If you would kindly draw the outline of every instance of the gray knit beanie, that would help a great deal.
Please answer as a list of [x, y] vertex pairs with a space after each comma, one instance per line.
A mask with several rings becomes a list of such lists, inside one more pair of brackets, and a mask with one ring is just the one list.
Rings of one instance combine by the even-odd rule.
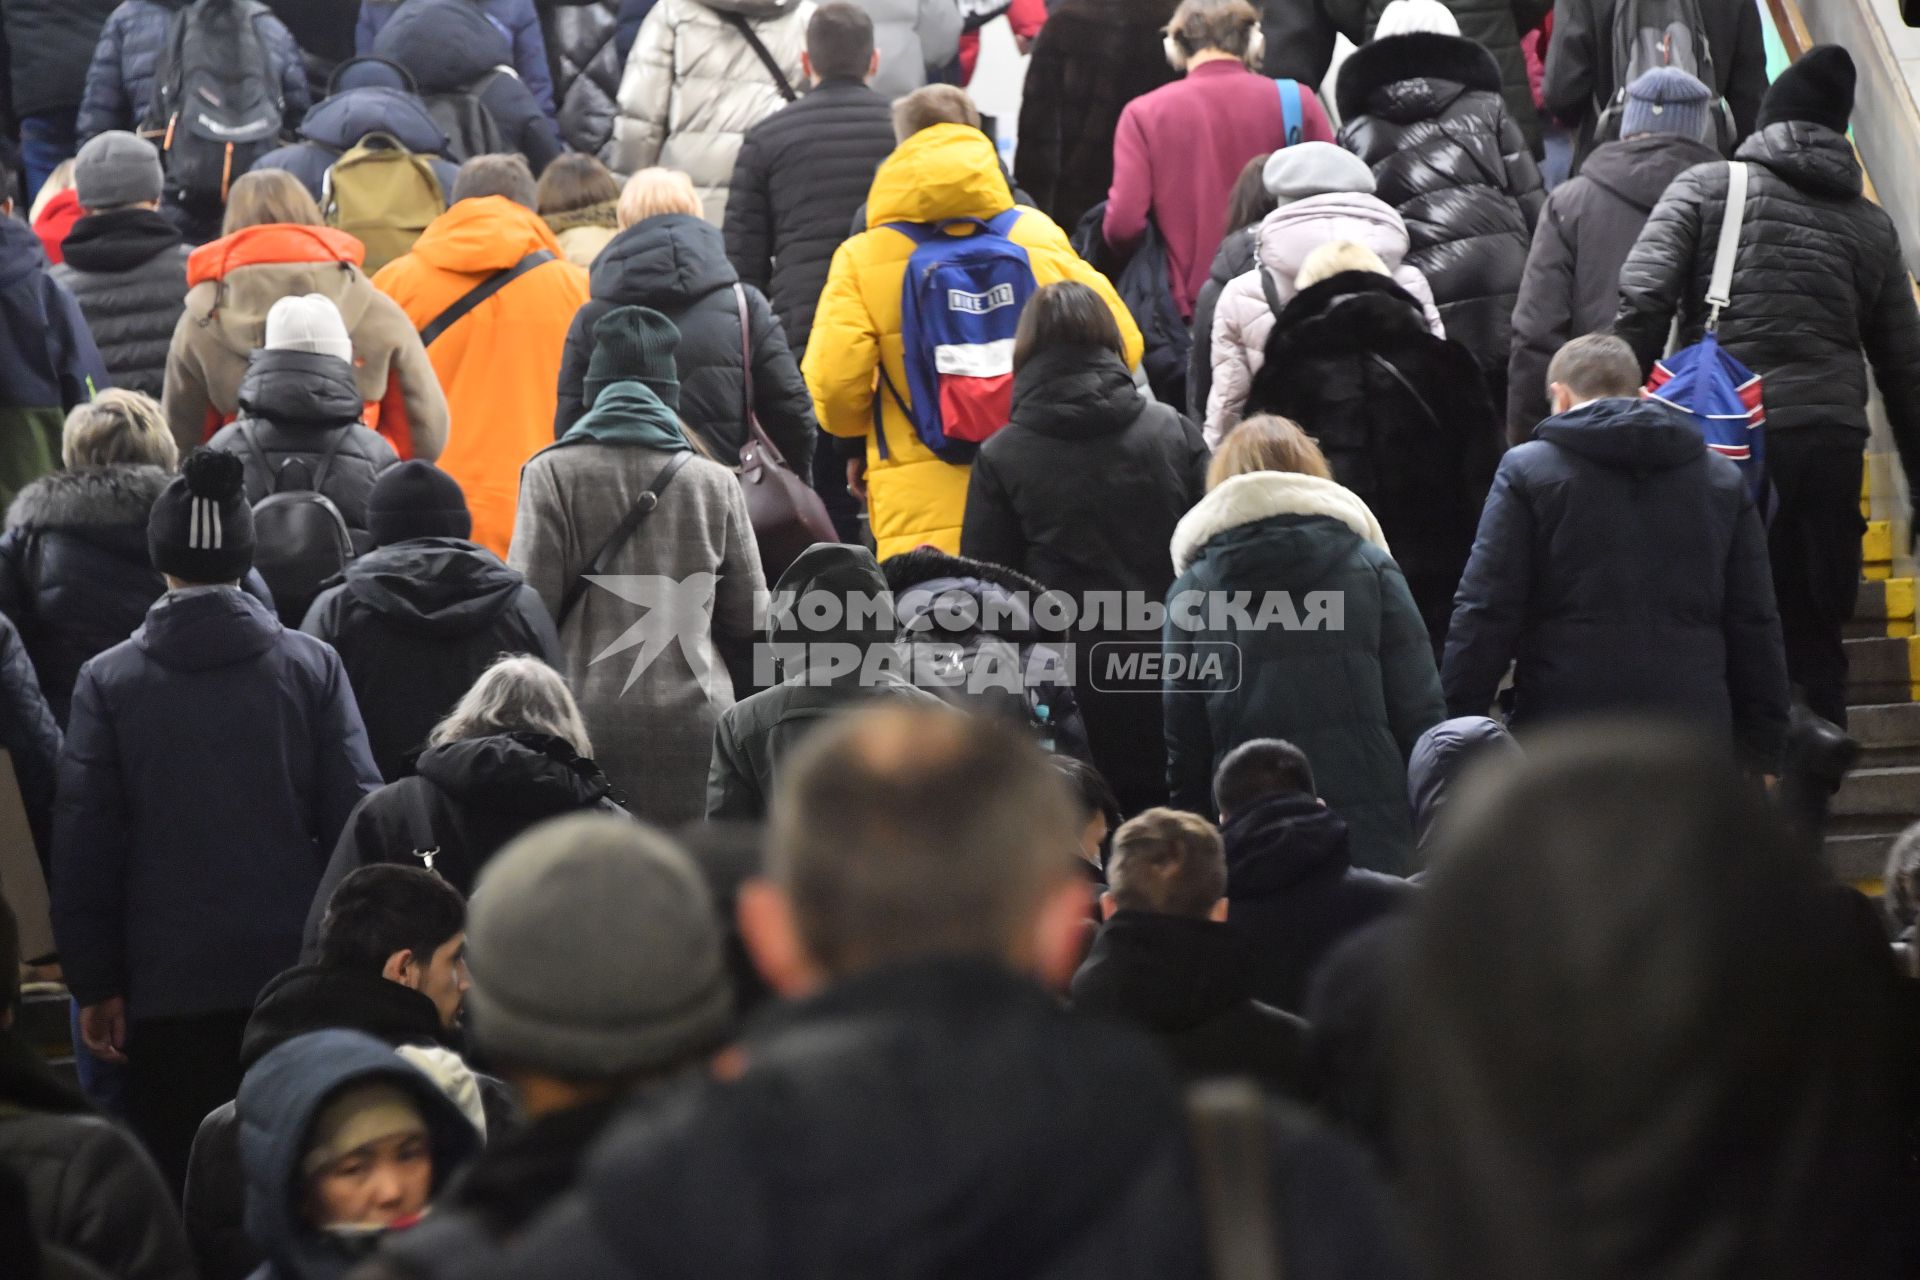
[[472, 984], [466, 1000], [475, 1047], [497, 1062], [572, 1078], [598, 1078], [673, 1068], [717, 1046], [729, 1026], [733, 1006], [719, 923], [708, 889], [687, 855], [660, 832], [643, 824], [607, 814], [577, 814], [545, 822], [518, 837], [489, 862], [476, 884], [469, 906], [466, 956]]
[[1676, 135], [1703, 142], [1707, 141], [1711, 124], [1710, 107], [1713, 94], [1707, 85], [1685, 71], [1672, 67], [1659, 66], [1644, 72], [1627, 87], [1625, 104], [1620, 123], [1620, 137], [1627, 138], [1650, 134]]
[[1336, 193], [1372, 194], [1375, 190], [1375, 178], [1368, 164], [1352, 152], [1331, 143], [1306, 141], [1276, 150], [1267, 161], [1262, 173], [1264, 189], [1283, 207], [1295, 201], [1315, 196]]

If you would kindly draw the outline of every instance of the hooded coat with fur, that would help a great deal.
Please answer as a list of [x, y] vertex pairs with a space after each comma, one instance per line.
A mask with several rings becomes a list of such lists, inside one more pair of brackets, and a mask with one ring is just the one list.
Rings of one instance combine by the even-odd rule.
[[[1230, 749], [1255, 737], [1281, 737], [1299, 746], [1312, 765], [1321, 797], [1351, 828], [1355, 865], [1396, 874], [1408, 867], [1413, 843], [1406, 788], [1406, 760], [1419, 736], [1446, 713], [1430, 644], [1414, 600], [1371, 512], [1351, 492], [1328, 480], [1296, 473], [1256, 472], [1232, 477], [1217, 486], [1181, 521], [1171, 545], [1178, 576], [1169, 596], [1200, 592], [1199, 627], [1181, 626], [1179, 612], [1170, 610], [1165, 639], [1169, 645], [1232, 646], [1237, 670], [1201, 671], [1169, 681], [1165, 697], [1169, 784], [1175, 806], [1213, 816], [1213, 771]], [[1248, 629], [1231, 617], [1207, 616], [1235, 591], [1252, 592], [1255, 617], [1271, 608], [1267, 624]]]

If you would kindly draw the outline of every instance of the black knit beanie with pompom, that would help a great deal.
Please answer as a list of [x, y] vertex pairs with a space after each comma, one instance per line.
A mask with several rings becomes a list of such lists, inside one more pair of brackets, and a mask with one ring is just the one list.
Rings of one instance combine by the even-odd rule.
[[244, 467], [239, 457], [224, 451], [202, 448], [189, 455], [177, 476], [156, 500], [149, 516], [148, 541], [150, 558], [156, 570], [192, 584], [232, 583], [244, 577], [252, 566], [254, 546], [253, 520], [243, 489]]

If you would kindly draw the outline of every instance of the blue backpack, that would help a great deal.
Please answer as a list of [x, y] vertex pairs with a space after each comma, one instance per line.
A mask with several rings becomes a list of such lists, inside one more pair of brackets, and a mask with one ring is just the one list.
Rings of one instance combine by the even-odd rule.
[[[908, 395], [904, 398], [881, 366], [881, 381], [924, 444], [946, 462], [969, 463], [980, 443], [1006, 425], [1011, 408], [1014, 340], [1019, 318], [1038, 286], [1027, 251], [1008, 237], [1023, 211], [1014, 207], [991, 219], [955, 218], [928, 224], [896, 223], [886, 224], [915, 243], [902, 284], [902, 336]], [[873, 404], [880, 457], [890, 457], [877, 396]], [[949, 228], [972, 226], [972, 234], [953, 236]]]

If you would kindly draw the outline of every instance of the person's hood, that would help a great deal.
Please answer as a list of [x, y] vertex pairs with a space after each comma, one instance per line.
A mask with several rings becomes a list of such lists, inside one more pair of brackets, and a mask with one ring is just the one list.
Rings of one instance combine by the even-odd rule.
[[1224, 237], [1214, 257], [1210, 274], [1212, 281], [1223, 287], [1234, 279], [1254, 269], [1257, 264], [1256, 252], [1258, 224], [1251, 227], [1234, 230]]
[[225, 281], [234, 270], [257, 265], [306, 264], [360, 266], [365, 260], [365, 246], [352, 234], [330, 227], [293, 224], [267, 224], [244, 228], [199, 247], [190, 254], [188, 262], [188, 287], [211, 281]]
[[1260, 265], [1275, 274], [1282, 283], [1282, 296], [1291, 291], [1304, 262], [1313, 251], [1333, 241], [1355, 241], [1374, 251], [1391, 271], [1401, 266], [1410, 247], [1407, 228], [1400, 214], [1378, 197], [1362, 193], [1330, 193], [1301, 199], [1277, 209], [1263, 220], [1256, 235], [1256, 256]]
[[335, 428], [361, 421], [365, 408], [350, 362], [328, 354], [290, 349], [263, 349], [253, 353], [236, 395], [241, 417], [261, 419], [283, 427]]
[[752, 19], [762, 19], [776, 16], [789, 12], [799, 4], [801, 0], [699, 0], [707, 7], [721, 13], [734, 13]]
[[44, 271], [48, 265], [45, 249], [36, 232], [21, 219], [13, 217], [0, 218], [0, 289], [13, 286], [37, 271]]
[[1013, 207], [1014, 200], [993, 143], [977, 129], [957, 124], [939, 124], [918, 132], [899, 145], [878, 168], [869, 193], [866, 222], [870, 229], [892, 222], [928, 222], [961, 217], [989, 219]]
[[573, 209], [542, 215], [543, 220], [556, 237], [568, 231], [588, 228], [613, 231], [618, 229], [618, 202], [614, 200], [605, 200]]
[[1672, 180], [1688, 168], [1720, 159], [1719, 153], [1699, 140], [1670, 134], [1648, 134], [1604, 144], [1593, 151], [1582, 164], [1579, 176], [1648, 216]]
[[1508, 730], [1500, 723], [1483, 715], [1448, 719], [1437, 724], [1420, 736], [1408, 758], [1407, 777], [1409, 800], [1413, 813], [1416, 849], [1424, 851], [1438, 819], [1470, 762], [1494, 754], [1518, 756], [1520, 750]]
[[386, 86], [370, 86], [345, 90], [318, 103], [303, 119], [299, 131], [301, 138], [340, 152], [351, 148], [371, 133], [387, 133], [408, 150], [420, 154], [444, 154], [449, 139], [429, 113], [423, 101], [413, 93]]
[[1683, 415], [1657, 400], [1620, 398], [1598, 399], [1542, 421], [1533, 432], [1536, 440], [1546, 441], [1606, 467], [1644, 477], [1691, 463], [1707, 451], [1703, 436]]
[[647, 305], [659, 310], [678, 311], [693, 301], [734, 284], [739, 277], [727, 257], [722, 232], [698, 215], [665, 214], [642, 220], [617, 234], [597, 255], [590, 270], [590, 292], [593, 299], [621, 305]]
[[267, 313], [281, 297], [318, 292], [333, 300], [349, 333], [356, 329], [377, 293], [359, 270], [366, 254], [361, 240], [334, 228], [286, 224], [270, 224], [243, 229], [192, 251], [187, 264], [189, 288], [215, 283], [210, 298], [190, 299], [188, 314], [192, 322], [228, 351], [244, 359], [262, 344]]
[[1781, 121], [1750, 135], [1736, 150], [1735, 159], [1760, 164], [1796, 188], [1812, 196], [1830, 199], [1857, 199], [1863, 194], [1863, 174], [1856, 152], [1846, 136], [1822, 125], [1798, 121]]
[[114, 465], [70, 471], [54, 471], [30, 484], [16, 495], [6, 514], [6, 529], [58, 530], [88, 533], [137, 529], [143, 560], [146, 528], [152, 505], [173, 477], [162, 467], [141, 465]]
[[168, 592], [151, 606], [144, 621], [132, 638], [136, 646], [151, 659], [171, 671], [196, 672], [218, 669], [254, 659], [274, 646], [284, 628], [272, 609], [237, 587], [176, 593]]
[[902, 636], [946, 634], [937, 605], [948, 592], [961, 592], [979, 602], [977, 627], [1008, 640], [1023, 643], [1042, 638], [1045, 634], [1032, 616], [1032, 607], [1048, 589], [1034, 579], [1005, 567], [965, 557], [950, 555], [928, 546], [888, 558], [881, 567], [894, 596], [895, 610]]
[[358, 1031], [331, 1029], [296, 1037], [265, 1054], [244, 1076], [237, 1098], [240, 1152], [245, 1184], [245, 1221], [247, 1234], [272, 1264], [276, 1275], [304, 1280], [338, 1280], [360, 1259], [339, 1243], [306, 1224], [300, 1212], [304, 1179], [299, 1175], [307, 1138], [322, 1107], [346, 1087], [381, 1081], [399, 1086], [412, 1098], [429, 1130], [436, 1188], [477, 1152], [480, 1140], [472, 1125], [426, 1076], [381, 1041]]
[[1497, 61], [1483, 45], [1464, 37], [1421, 32], [1384, 37], [1359, 47], [1342, 65], [1336, 87], [1336, 106], [1343, 121], [1369, 115], [1402, 124], [1437, 117], [1466, 91], [1502, 92], [1502, 79]]
[[297, 1036], [329, 1029], [360, 1031], [392, 1046], [413, 1043], [443, 1044], [446, 1037], [433, 1001], [426, 995], [376, 974], [338, 966], [304, 965], [281, 972], [260, 991], [247, 1022], [240, 1049], [241, 1070], [249, 1070], [262, 1056]]
[[1342, 877], [1351, 867], [1347, 822], [1304, 792], [1268, 795], [1231, 816], [1222, 830], [1229, 870], [1228, 899], [1249, 900], [1279, 895], [1297, 889], [1304, 881]]
[[1390, 341], [1410, 339], [1416, 341], [1431, 335], [1420, 303], [1391, 278], [1368, 271], [1343, 271], [1298, 293], [1283, 306], [1268, 340], [1269, 355], [1283, 366], [1293, 357], [1379, 348]]
[[535, 212], [501, 195], [461, 199], [426, 227], [410, 252], [429, 266], [453, 273], [493, 272], [510, 268], [529, 254], [544, 249], [559, 258], [565, 256], [551, 229]]
[[1118, 433], [1136, 419], [1145, 403], [1123, 361], [1108, 349], [1076, 346], [1046, 350], [1031, 357], [1015, 375], [1010, 421], [1040, 434], [1061, 439], [1086, 439]]
[[1390, 552], [1382, 531], [1372, 512], [1358, 496], [1334, 482], [1305, 474], [1263, 471], [1230, 477], [1214, 488], [1177, 523], [1171, 546], [1176, 573], [1184, 572], [1210, 543], [1280, 517], [1327, 517], [1347, 527], [1356, 537]]
[[124, 208], [93, 213], [80, 218], [63, 242], [62, 251], [65, 262], [76, 269], [90, 273], [127, 271], [144, 264], [160, 254], [175, 251], [182, 242], [181, 234], [160, 211], [140, 208]]
[[1162, 1033], [1181, 1033], [1219, 1016], [1252, 998], [1250, 963], [1241, 943], [1226, 923], [1136, 911], [1119, 911], [1102, 925], [1086, 958], [1072, 980], [1070, 994], [1075, 1011], [1119, 1016]]
[[517, 600], [525, 579], [489, 550], [469, 541], [446, 537], [414, 538], [376, 548], [351, 561], [344, 572], [345, 591], [356, 601], [377, 613], [384, 622], [403, 632], [451, 642], [488, 627]]
[[[891, 643], [895, 637], [892, 598], [886, 578], [872, 552], [860, 545], [818, 542], [802, 552], [782, 574], [774, 588], [766, 638], [771, 644], [856, 645], [867, 648]], [[803, 603], [814, 592], [857, 603], [856, 607], [842, 611], [834, 625], [822, 628], [805, 626]]]
[[496, 67], [512, 67], [512, 51], [507, 39], [488, 17], [484, 6], [469, 0], [416, 0], [400, 7], [381, 29], [368, 53], [398, 64], [413, 76], [422, 94], [444, 93], [462, 89]]
[[459, 805], [532, 819], [593, 807], [610, 794], [611, 785], [595, 763], [580, 756], [565, 740], [536, 732], [518, 731], [450, 742], [422, 752], [416, 763], [417, 773]]

